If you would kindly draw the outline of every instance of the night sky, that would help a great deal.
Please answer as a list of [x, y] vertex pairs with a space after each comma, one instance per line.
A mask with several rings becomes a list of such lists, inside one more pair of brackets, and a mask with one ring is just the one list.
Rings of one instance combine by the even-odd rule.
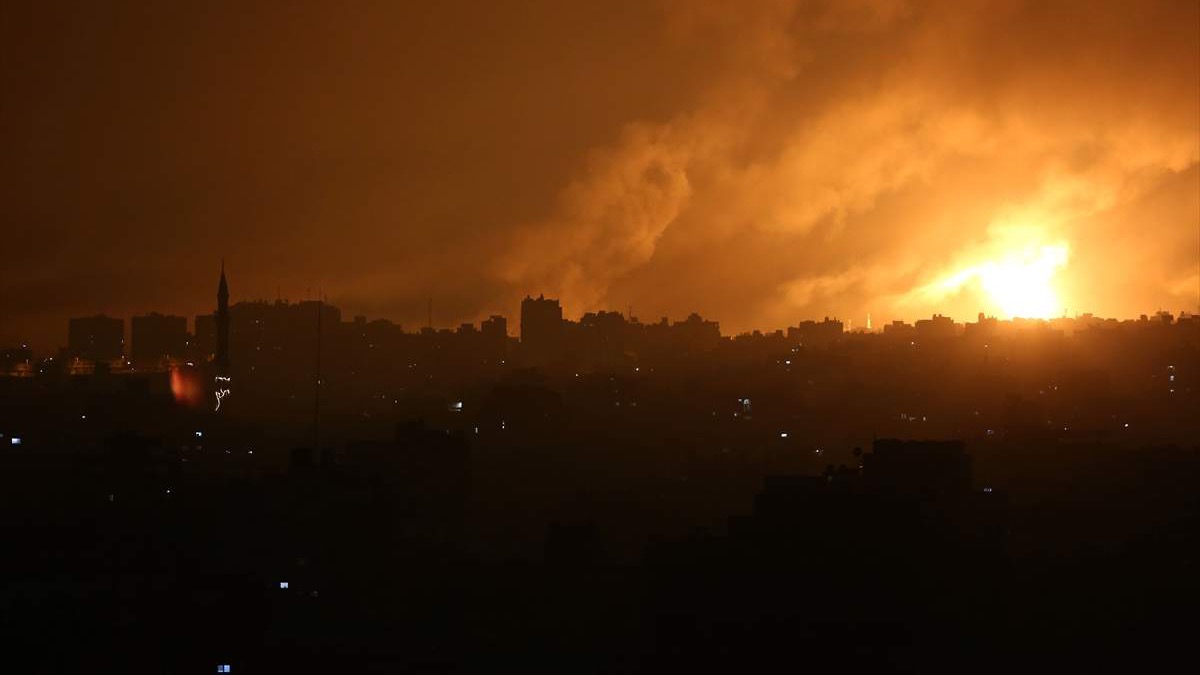
[[0, 343], [28, 342], [44, 353], [64, 343], [68, 316], [156, 311], [189, 315], [213, 310], [220, 260], [225, 259], [234, 300], [325, 294], [345, 312], [421, 325], [431, 296], [436, 324], [446, 326], [515, 310], [525, 294], [560, 297], [570, 318], [590, 309], [628, 309], [645, 321], [699, 311], [729, 331], [772, 328], [827, 314], [861, 324], [927, 316], [1099, 314], [1124, 318], [1158, 310], [1197, 312], [1200, 301], [1200, 2], [790, 2], [559, 2], [9, 3], [0, 17], [0, 168], [4, 261], [0, 282]]

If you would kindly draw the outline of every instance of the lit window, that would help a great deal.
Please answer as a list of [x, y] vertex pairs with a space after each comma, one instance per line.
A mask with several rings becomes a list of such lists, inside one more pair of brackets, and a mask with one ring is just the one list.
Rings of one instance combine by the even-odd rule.
[[228, 664], [221, 664], [217, 666], [217, 673], [231, 673], [231, 666]]
[[279, 581], [279, 588], [282, 589], [288, 589], [289, 587], [289, 582], [285, 581], [281, 581], [280, 583]]
[[993, 488], [989, 487], [986, 487], [982, 490], [986, 493], [991, 493], [993, 492]]
[[15, 446], [16, 445], [21, 445], [23, 440], [19, 437], [12, 437], [10, 440], [10, 444]]

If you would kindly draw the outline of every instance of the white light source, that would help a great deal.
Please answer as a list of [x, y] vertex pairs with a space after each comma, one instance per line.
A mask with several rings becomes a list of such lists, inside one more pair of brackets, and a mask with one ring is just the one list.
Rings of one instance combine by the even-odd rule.
[[289, 582], [285, 581], [281, 581], [280, 583], [279, 581], [279, 588], [282, 589], [288, 589], [289, 587]]
[[195, 436], [198, 438], [202, 437], [203, 435], [202, 431], [198, 431], [195, 431]]
[[786, 432], [780, 432], [780, 438], [788, 438], [788, 433]]
[[19, 437], [15, 437], [15, 436], [10, 439], [10, 444], [15, 446], [16, 445], [21, 445], [23, 440]]

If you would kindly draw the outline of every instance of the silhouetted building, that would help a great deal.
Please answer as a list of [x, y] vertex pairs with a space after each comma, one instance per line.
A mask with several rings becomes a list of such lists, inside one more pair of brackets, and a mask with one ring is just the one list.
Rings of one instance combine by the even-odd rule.
[[69, 320], [68, 343], [68, 351], [71, 356], [96, 361], [106, 361], [122, 359], [124, 355], [124, 320], [98, 315], [93, 317], [75, 318]]
[[721, 340], [719, 322], [705, 320], [698, 313], [692, 313], [683, 322], [674, 322], [671, 331], [675, 338], [676, 346], [681, 347], [684, 352], [706, 352], [716, 348]]
[[955, 337], [957, 329], [953, 319], [936, 313], [931, 319], [918, 320], [915, 325], [916, 336], [919, 341], [933, 341], [950, 339]]
[[526, 354], [536, 359], [556, 356], [562, 351], [565, 328], [561, 306], [557, 299], [547, 299], [542, 294], [536, 300], [528, 296], [522, 301], [520, 323], [522, 346]]
[[486, 349], [489, 355], [495, 357], [503, 356], [505, 352], [507, 343], [507, 320], [504, 316], [494, 315], [481, 322], [480, 329]]
[[185, 356], [188, 346], [187, 321], [185, 317], [164, 315], [155, 313], [143, 316], [134, 316], [131, 320], [131, 357], [136, 362], [155, 362], [164, 358], [179, 358]]
[[192, 342], [192, 351], [200, 360], [207, 360], [213, 357], [216, 349], [217, 333], [215, 315], [211, 312], [194, 316], [194, 332]]
[[802, 321], [796, 326], [787, 328], [787, 337], [789, 341], [808, 346], [828, 346], [841, 338], [844, 332], [844, 324], [839, 320], [826, 317], [821, 322], [811, 321]]

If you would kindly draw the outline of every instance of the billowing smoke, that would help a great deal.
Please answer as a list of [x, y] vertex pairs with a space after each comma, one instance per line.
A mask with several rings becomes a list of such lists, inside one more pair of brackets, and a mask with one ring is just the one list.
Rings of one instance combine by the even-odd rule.
[[[390, 3], [332, 12], [325, 4], [292, 3], [286, 11], [173, 6], [154, 12], [96, 5], [62, 12], [49, 3], [25, 6], [0, 27], [6, 105], [0, 108], [0, 192], [6, 205], [6, 271], [0, 279], [0, 342], [28, 339], [44, 350], [62, 341], [70, 314], [211, 311], [217, 261], [226, 257], [235, 299], [324, 294], [347, 311], [423, 325], [429, 297], [439, 326], [515, 311], [525, 293], [560, 295], [570, 316], [595, 308], [633, 309], [644, 320], [699, 311], [729, 330], [776, 327], [824, 314], [877, 323], [944, 312], [960, 318], [1027, 308], [1004, 278], [1024, 284], [1022, 264], [1047, 279], [1031, 292], [1047, 310], [1129, 316], [1158, 309], [1196, 311], [1200, 291], [1200, 3], [1175, 1], [998, 2], [797, 0], [568, 3], [526, 0], [513, 3]], [[1036, 261], [1043, 249], [1065, 252], [1050, 269]]]
[[[678, 42], [710, 45], [716, 55], [691, 105], [663, 123], [634, 123], [615, 145], [597, 152], [563, 194], [554, 215], [525, 229], [501, 269], [505, 281], [550, 288], [578, 310], [632, 303], [664, 312], [699, 306], [740, 329], [822, 314], [911, 318], [940, 310], [971, 317], [976, 310], [1006, 313], [980, 284], [960, 284], [947, 293], [927, 292], [940, 279], [1041, 246], [1058, 245], [1065, 251], [1056, 283], [1066, 309], [1128, 315], [1154, 304], [1196, 309], [1200, 120], [1196, 5], [1184, 3], [1153, 4], [1134, 12], [1125, 3], [1033, 3], [779, 3], [746, 8], [725, 3], [670, 5], [667, 33]], [[1157, 250], [1159, 278], [1147, 278], [1145, 256]], [[1105, 286], [1123, 277], [1125, 287]]]

